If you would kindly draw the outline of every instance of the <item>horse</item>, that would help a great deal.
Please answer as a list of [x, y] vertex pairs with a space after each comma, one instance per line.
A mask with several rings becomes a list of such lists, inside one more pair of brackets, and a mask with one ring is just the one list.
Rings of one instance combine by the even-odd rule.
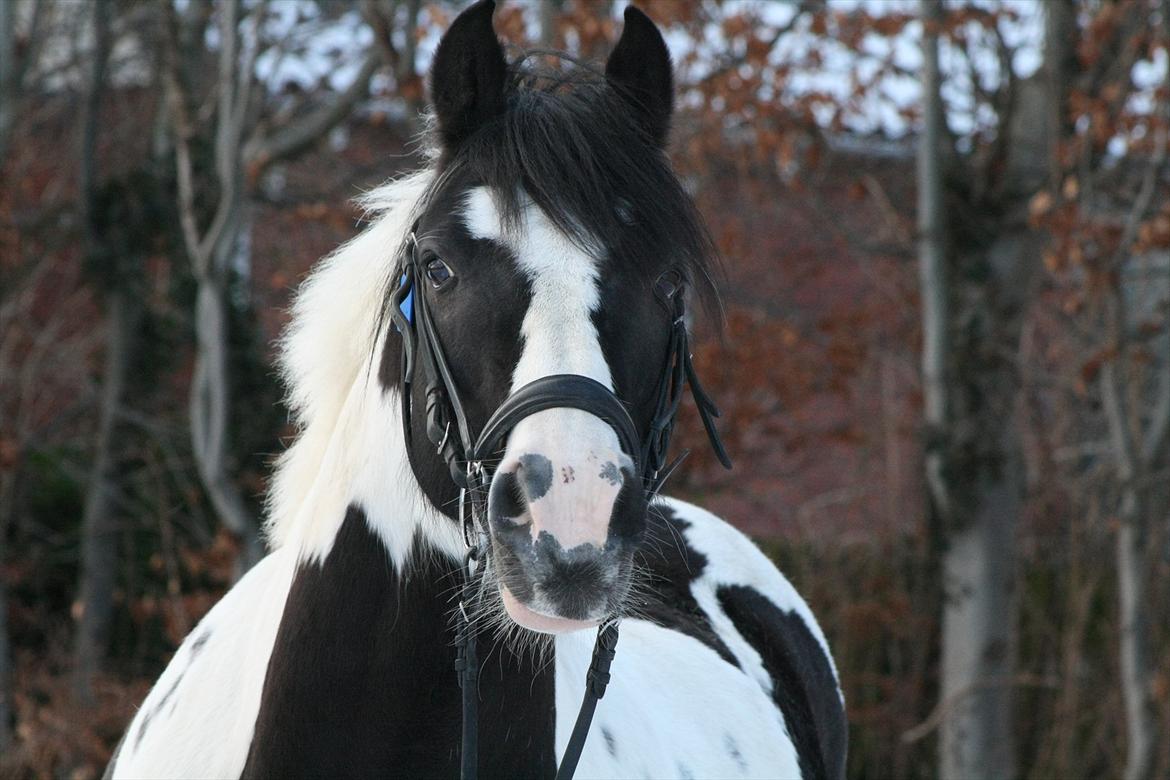
[[[804, 600], [760, 550], [739, 531], [697, 506], [660, 495], [670, 429], [688, 383], [719, 453], [713, 406], [701, 391], [686, 343], [689, 302], [713, 296], [718, 263], [709, 233], [664, 153], [674, 104], [670, 54], [654, 22], [633, 6], [604, 68], [508, 61], [492, 25], [494, 3], [484, 0], [462, 12], [441, 38], [429, 76], [434, 151], [423, 168], [368, 193], [369, 226], [317, 266], [299, 290], [278, 355], [299, 435], [277, 462], [267, 509], [270, 552], [215, 605], [182, 643], [128, 727], [107, 770], [107, 777], [454, 777], [467, 767], [488, 777], [551, 777], [572, 747], [580, 777], [843, 778], [847, 740], [843, 696], [826, 639]], [[604, 694], [592, 716], [575, 721], [588, 689]], [[598, 670], [598, 648], [609, 649], [610, 675]]]

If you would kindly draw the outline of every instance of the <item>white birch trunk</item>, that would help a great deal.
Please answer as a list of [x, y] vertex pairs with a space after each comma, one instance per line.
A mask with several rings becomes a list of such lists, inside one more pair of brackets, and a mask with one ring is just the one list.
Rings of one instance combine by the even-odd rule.
[[949, 780], [1012, 778], [1015, 774], [1012, 723], [1012, 681], [1015, 656], [1015, 612], [1012, 591], [1014, 568], [1014, 532], [1019, 509], [1019, 488], [1005, 472], [1005, 480], [987, 481], [979, 487], [976, 510], [968, 523], [948, 533], [942, 567], [944, 594], [940, 694], [944, 715], [940, 739], [940, 777]]

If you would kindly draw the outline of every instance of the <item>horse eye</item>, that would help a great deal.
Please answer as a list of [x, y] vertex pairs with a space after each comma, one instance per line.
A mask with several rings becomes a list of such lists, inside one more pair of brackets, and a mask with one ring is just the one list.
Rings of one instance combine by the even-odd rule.
[[664, 300], [669, 300], [676, 296], [682, 288], [683, 282], [681, 275], [677, 270], [670, 270], [663, 273], [655, 282], [655, 294]]
[[449, 267], [439, 258], [432, 258], [426, 265], [425, 269], [427, 277], [435, 288], [439, 288], [451, 278], [453, 274]]

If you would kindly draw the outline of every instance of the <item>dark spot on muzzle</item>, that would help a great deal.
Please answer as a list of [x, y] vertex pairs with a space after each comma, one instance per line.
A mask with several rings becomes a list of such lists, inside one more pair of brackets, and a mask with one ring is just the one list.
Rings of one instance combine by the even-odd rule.
[[602, 466], [599, 476], [601, 479], [605, 480], [612, 486], [619, 486], [623, 481], [623, 476], [617, 465], [610, 461], [606, 461]]
[[530, 504], [543, 497], [550, 489], [553, 479], [553, 468], [550, 460], [545, 456], [533, 453], [522, 455], [519, 459], [520, 465], [517, 471], [526, 498]]
[[628, 584], [632, 549], [621, 541], [613, 540], [603, 548], [590, 544], [584, 544], [568, 549], [563, 548], [553, 535], [542, 531], [533, 542], [527, 525], [519, 526], [498, 523], [493, 526], [492, 540], [498, 575], [501, 581], [521, 603], [547, 610], [559, 617], [582, 620], [593, 619], [609, 611], [613, 604], [624, 596]]
[[605, 601], [608, 582], [612, 576], [609, 571], [609, 558], [604, 551], [592, 545], [583, 545], [565, 550], [549, 532], [540, 532], [536, 543], [532, 569], [544, 597], [550, 605], [555, 605], [560, 616], [572, 619], [586, 619]]

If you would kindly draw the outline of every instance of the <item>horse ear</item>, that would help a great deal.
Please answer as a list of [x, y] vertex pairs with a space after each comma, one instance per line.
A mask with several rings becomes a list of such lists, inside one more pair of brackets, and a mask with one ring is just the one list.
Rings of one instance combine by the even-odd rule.
[[495, 6], [494, 0], [482, 0], [469, 8], [457, 17], [440, 41], [431, 71], [431, 100], [436, 116], [441, 143], [445, 154], [450, 155], [478, 128], [505, 110], [504, 92], [506, 79], [506, 65], [503, 50], [494, 32], [492, 17]]
[[640, 124], [656, 145], [665, 146], [673, 105], [673, 90], [672, 67], [669, 51], [658, 29], [646, 14], [632, 6], [627, 6], [624, 15], [625, 24], [620, 38], [606, 63], [605, 76], [636, 113]]

